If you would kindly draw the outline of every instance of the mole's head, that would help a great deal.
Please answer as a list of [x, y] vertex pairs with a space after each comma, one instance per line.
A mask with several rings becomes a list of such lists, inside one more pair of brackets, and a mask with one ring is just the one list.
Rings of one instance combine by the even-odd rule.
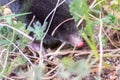
[[78, 32], [78, 30], [75, 24], [74, 20], [70, 20], [70, 21], [64, 23], [60, 26], [58, 27], [60, 28], [57, 28], [53, 36], [57, 39], [58, 39], [63, 42], [67, 42], [65, 43], [70, 44], [73, 46], [76, 46], [77, 48], [81, 48], [84, 44], [83, 40], [79, 37]]

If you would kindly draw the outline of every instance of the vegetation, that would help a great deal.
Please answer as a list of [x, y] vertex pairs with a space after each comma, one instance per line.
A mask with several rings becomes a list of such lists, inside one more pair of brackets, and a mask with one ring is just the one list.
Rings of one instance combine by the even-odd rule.
[[[77, 23], [77, 27], [80, 28], [79, 32], [80, 36], [84, 39], [86, 43], [84, 47], [82, 49], [68, 48], [62, 44], [61, 46], [54, 50], [52, 50], [46, 49], [47, 54], [44, 54], [40, 51], [42, 50], [34, 51], [29, 47], [29, 44], [33, 42], [34, 38], [35, 39], [39, 41], [42, 41], [44, 36], [46, 35], [44, 32], [47, 22], [44, 23], [46, 24], [41, 25], [41, 23], [37, 21], [37, 22], [33, 24], [34, 28], [30, 27], [26, 30], [26, 24], [16, 18], [29, 14], [30, 13], [13, 14], [9, 8], [3, 8], [3, 6], [0, 7], [0, 14], [2, 14], [2, 16], [0, 16], [0, 78], [1, 80], [5, 79], [12, 80], [19, 80], [23, 79], [28, 80], [45, 80], [43, 79], [51, 80], [49, 79], [56, 80], [63, 80], [61, 79], [70, 80], [118, 80], [120, 76], [120, 0], [73, 0], [70, 5], [70, 10], [71, 14]], [[34, 36], [33, 38], [29, 36], [30, 31], [34, 32]], [[7, 11], [7, 15], [2, 11], [6, 9]]]

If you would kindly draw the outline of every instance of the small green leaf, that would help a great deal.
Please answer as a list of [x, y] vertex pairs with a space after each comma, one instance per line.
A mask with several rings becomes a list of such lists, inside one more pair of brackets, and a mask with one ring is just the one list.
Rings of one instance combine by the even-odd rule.
[[42, 25], [41, 26], [40, 22], [37, 21], [36, 23], [33, 23], [33, 27], [29, 27], [28, 30], [34, 33], [34, 38], [37, 40], [41, 40], [44, 35], [44, 32], [46, 28], [47, 24], [48, 23], [46, 23]]
[[84, 29], [87, 35], [91, 37], [93, 36], [93, 34], [94, 22], [93, 22], [89, 20], [85, 23], [87, 23], [85, 28]]
[[77, 21], [81, 18], [79, 16], [89, 15], [88, 14], [88, 8], [89, 10], [86, 0], [73, 0], [70, 5], [70, 11], [73, 16], [73, 19], [74, 17], [75, 21]]
[[83, 77], [87, 76], [90, 72], [90, 70], [91, 66], [88, 64], [86, 60], [82, 60], [75, 62], [69, 69], [72, 73], [76, 74], [83, 78]]
[[103, 18], [103, 22], [108, 23], [106, 24], [114, 23], [115, 19], [115, 16], [111, 14], [107, 15], [107, 16]]
[[64, 59], [63, 57], [61, 61], [63, 65], [67, 68], [73, 64], [74, 62], [74, 60], [70, 57], [64, 57]]
[[27, 80], [42, 80], [43, 75], [44, 77], [44, 72], [45, 70], [44, 65], [35, 65], [34, 64], [33, 69], [29, 70], [28, 72], [24, 74], [26, 76]]
[[9, 41], [5, 40], [0, 40], [0, 45], [4, 45], [9, 44]]

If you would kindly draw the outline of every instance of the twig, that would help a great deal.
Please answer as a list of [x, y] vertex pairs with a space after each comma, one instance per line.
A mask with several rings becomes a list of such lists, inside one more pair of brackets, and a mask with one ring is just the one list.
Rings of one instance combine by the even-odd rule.
[[52, 37], [54, 35], [56, 30], [62, 25], [67, 22], [71, 20], [73, 20], [73, 18], [69, 18], [65, 20], [58, 25], [53, 31], [51, 35]]
[[23, 32], [7, 24], [1, 23], [0, 22], [0, 26], [5, 26], [10, 28], [16, 31], [24, 36], [29, 39], [33, 41], [34, 39]]
[[100, 57], [99, 66], [99, 70], [98, 72], [99, 78], [102, 72], [102, 68], [103, 56], [103, 50], [102, 37], [102, 31], [103, 25], [101, 13], [100, 14], [100, 23], [99, 36], [99, 42], [100, 48], [99, 46], [100, 53]]

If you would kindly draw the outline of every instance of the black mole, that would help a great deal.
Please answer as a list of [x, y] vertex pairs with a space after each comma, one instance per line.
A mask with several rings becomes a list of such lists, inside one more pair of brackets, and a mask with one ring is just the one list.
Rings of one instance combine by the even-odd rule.
[[[47, 34], [44, 40], [44, 43], [51, 44], [55, 43], [53, 42], [58, 42], [58, 41], [62, 42], [66, 42], [67, 44], [71, 44], [73, 46], [77, 46], [79, 48], [83, 46], [83, 41], [79, 38], [78, 33], [78, 29], [76, 27], [75, 21], [72, 19], [64, 23], [57, 28], [53, 36], [52, 37], [52, 33], [57, 26], [66, 20], [71, 19], [69, 18], [73, 18], [72, 17], [69, 11], [69, 5], [71, 1], [72, 0], [66, 0], [64, 3], [57, 8], [51, 24]], [[38, 21], [43, 24], [43, 23], [45, 19], [48, 15], [56, 6], [58, 0], [16, 0], [15, 2], [9, 5], [13, 12], [17, 13], [20, 12], [21, 8], [23, 8], [28, 5], [28, 1], [30, 4], [30, 5], [28, 9], [29, 10], [27, 11], [32, 13], [28, 15], [26, 17], [26, 22], [29, 23], [32, 19], [34, 15], [35, 17], [35, 21]], [[0, 0], [1, 1], [0, 4], [4, 4], [2, 3], [5, 2], [3, 3], [8, 2], [11, 0], [6, 0], [2, 1]], [[47, 19], [47, 21], [49, 24], [52, 15]], [[60, 2], [62, 1], [64, 0], [60, 0]]]

